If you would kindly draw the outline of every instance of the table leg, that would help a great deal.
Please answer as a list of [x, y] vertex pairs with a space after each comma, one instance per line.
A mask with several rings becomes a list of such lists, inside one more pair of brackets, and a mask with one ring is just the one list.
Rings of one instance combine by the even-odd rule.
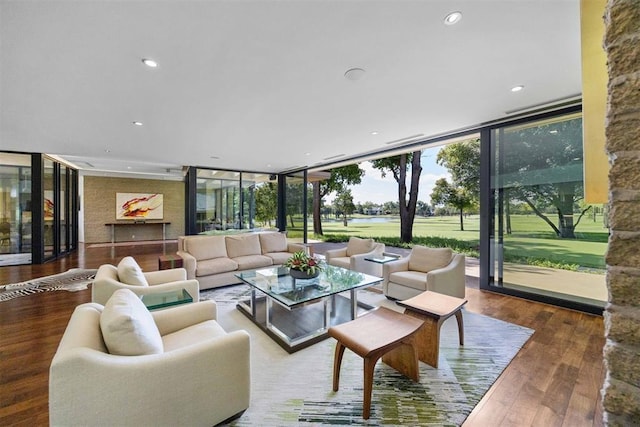
[[111, 224], [111, 243], [114, 244], [115, 242], [115, 225], [113, 224]]
[[351, 289], [350, 291], [351, 307], [351, 320], [353, 320], [357, 318], [358, 303], [357, 302], [357, 289]]

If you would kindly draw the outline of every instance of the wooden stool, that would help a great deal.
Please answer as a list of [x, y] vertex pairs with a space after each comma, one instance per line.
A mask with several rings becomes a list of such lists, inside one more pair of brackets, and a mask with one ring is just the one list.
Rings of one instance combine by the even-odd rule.
[[414, 381], [419, 381], [418, 356], [414, 340], [415, 335], [422, 325], [422, 321], [385, 308], [380, 307], [351, 321], [329, 328], [328, 333], [337, 340], [335, 351], [333, 379], [333, 390], [338, 392], [340, 370], [344, 349], [348, 348], [364, 359], [364, 391], [363, 418], [368, 420], [370, 413], [374, 367], [381, 356], [383, 361]]
[[462, 312], [461, 311], [463, 305], [467, 303], [467, 300], [430, 291], [426, 291], [412, 298], [402, 301], [397, 301], [397, 304], [406, 308], [405, 314], [419, 319], [425, 322], [417, 334], [416, 342], [418, 348], [419, 360], [436, 368], [438, 367], [440, 329], [444, 321], [455, 314], [457, 320], [460, 345], [464, 345], [464, 336]]

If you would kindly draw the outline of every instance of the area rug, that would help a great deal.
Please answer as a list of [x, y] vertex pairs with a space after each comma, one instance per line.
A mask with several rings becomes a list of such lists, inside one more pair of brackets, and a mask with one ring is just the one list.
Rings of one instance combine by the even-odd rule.
[[[236, 301], [248, 295], [250, 288], [244, 284], [215, 290], [201, 291], [201, 299], [214, 299], [218, 304], [218, 320], [227, 331], [246, 329], [251, 336], [252, 385], [250, 406], [240, 418], [230, 422], [230, 426], [359, 425], [459, 426], [534, 332], [530, 329], [463, 310], [465, 333], [465, 346], [458, 346], [457, 324], [453, 316], [442, 325], [439, 369], [420, 362], [420, 381], [415, 383], [380, 361], [376, 366], [370, 420], [362, 420], [363, 388], [363, 361], [348, 349], [343, 358], [339, 392], [332, 392], [332, 375], [335, 341], [330, 338], [290, 355], [235, 308]], [[371, 304], [382, 305], [399, 311], [403, 310], [377, 292], [359, 291], [359, 299]]]
[[87, 289], [88, 285], [93, 281], [97, 270], [93, 269], [85, 269], [75, 268], [63, 273], [34, 279], [24, 282], [12, 284], [0, 285], [0, 302], [23, 296], [30, 295], [36, 293], [62, 290], [67, 291], [77, 291]]

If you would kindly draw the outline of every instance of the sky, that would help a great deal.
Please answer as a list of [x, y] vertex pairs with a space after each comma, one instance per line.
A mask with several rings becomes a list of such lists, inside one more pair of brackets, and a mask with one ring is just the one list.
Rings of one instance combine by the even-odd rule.
[[[361, 184], [350, 186], [353, 197], [354, 203], [363, 203], [369, 201], [375, 204], [382, 204], [388, 201], [398, 202], [398, 184], [390, 173], [384, 178], [382, 178], [380, 171], [373, 168], [369, 162], [363, 162], [359, 166], [366, 171]], [[422, 170], [420, 181], [418, 200], [423, 201], [430, 204], [430, 195], [436, 180], [443, 178], [451, 179], [446, 169], [436, 163], [437, 152], [443, 147], [441, 146], [436, 147], [423, 150], [421, 162]], [[325, 203], [332, 203], [335, 194], [332, 194], [325, 198]], [[407, 187], [410, 183], [410, 174], [407, 177]]]

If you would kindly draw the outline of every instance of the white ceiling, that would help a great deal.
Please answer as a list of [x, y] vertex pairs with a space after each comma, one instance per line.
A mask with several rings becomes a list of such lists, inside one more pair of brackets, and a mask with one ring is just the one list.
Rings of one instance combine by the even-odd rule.
[[[579, 0], [478, 0], [258, 1], [0, 1], [0, 149], [55, 154], [92, 174], [103, 171], [151, 174], [180, 174], [183, 165], [270, 172], [329, 163], [343, 158], [390, 148], [386, 143], [420, 134], [428, 137], [506, 117], [508, 112], [577, 96], [581, 94]], [[455, 9], [465, 14], [458, 25], [445, 26], [442, 19]], [[344, 78], [345, 71], [356, 66], [367, 71], [359, 81]], [[151, 69], [141, 63], [146, 56], [159, 62], [159, 68]], [[525, 90], [512, 94], [510, 87], [524, 84]]]

